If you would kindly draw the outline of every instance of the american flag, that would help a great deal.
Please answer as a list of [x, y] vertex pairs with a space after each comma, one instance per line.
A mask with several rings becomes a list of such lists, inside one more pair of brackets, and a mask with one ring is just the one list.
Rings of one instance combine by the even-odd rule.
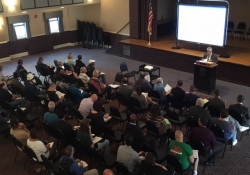
[[149, 9], [148, 22], [148, 26], [147, 30], [150, 36], [151, 34], [152, 36], [152, 28], [153, 14], [152, 8], [152, 4], [150, 1]]

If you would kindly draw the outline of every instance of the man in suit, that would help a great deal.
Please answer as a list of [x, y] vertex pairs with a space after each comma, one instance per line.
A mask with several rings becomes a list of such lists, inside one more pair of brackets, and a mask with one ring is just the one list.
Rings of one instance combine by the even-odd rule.
[[225, 109], [225, 105], [224, 100], [223, 102], [220, 98], [220, 92], [217, 88], [215, 91], [214, 89], [214, 98], [210, 98], [209, 101], [209, 105], [212, 105], [219, 109], [219, 111], [222, 111], [220, 110]]
[[120, 95], [126, 99], [124, 100], [129, 100], [131, 96], [133, 91], [131, 85], [130, 87], [127, 83], [127, 81], [124, 77], [121, 81], [121, 87], [120, 85], [117, 91]]
[[204, 55], [202, 59], [203, 60], [209, 62], [213, 62], [217, 64], [218, 64], [218, 58], [216, 54], [212, 53], [212, 49], [213, 48], [209, 47], [208, 46], [207, 51]]
[[209, 111], [203, 108], [204, 102], [205, 101], [201, 98], [198, 98], [196, 101], [196, 106], [194, 106], [190, 107], [189, 113], [188, 115], [189, 117], [194, 116], [192, 117], [198, 121], [199, 117], [202, 116], [206, 116], [209, 121], [211, 120], [211, 117]]
[[231, 111], [235, 111], [241, 114], [242, 114], [243, 120], [243, 121], [242, 125], [250, 127], [250, 112], [248, 108], [243, 105], [244, 97], [243, 95], [238, 95], [237, 99], [237, 103], [233, 105], [230, 105], [228, 111], [229, 109], [229, 114]]

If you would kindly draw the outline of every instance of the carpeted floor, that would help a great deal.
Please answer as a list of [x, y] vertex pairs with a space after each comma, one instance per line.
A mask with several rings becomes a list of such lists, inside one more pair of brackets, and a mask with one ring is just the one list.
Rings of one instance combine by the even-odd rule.
[[[95, 59], [97, 69], [106, 73], [107, 83], [113, 83], [116, 72], [119, 72], [119, 66], [121, 62], [127, 62], [130, 71], [136, 69], [143, 63], [115, 56], [105, 54], [105, 50], [97, 49], [90, 50], [79, 47], [69, 47], [46, 53], [28, 56], [23, 58], [25, 68], [30, 71], [36, 73], [35, 67], [38, 57], [42, 56], [44, 58], [44, 62], [48, 64], [53, 64], [54, 59], [65, 61], [66, 57], [69, 52], [73, 53], [75, 60], [80, 53], [83, 57], [83, 61], [87, 64], [89, 59]], [[233, 151], [230, 151], [228, 146], [224, 159], [220, 158], [217, 159], [215, 167], [207, 167], [205, 174], [210, 175], [243, 175], [250, 174], [250, 152], [248, 148], [250, 144], [249, 135], [244, 134], [243, 138], [237, 145], [233, 147]], [[29, 162], [26, 165], [26, 169], [21, 168], [24, 162], [25, 156], [23, 153], [19, 153], [17, 159], [17, 163], [14, 163], [14, 159], [16, 152], [16, 150], [9, 138], [0, 137], [0, 175], [26, 175]], [[217, 86], [221, 91], [221, 96], [227, 103], [227, 105], [234, 103], [237, 95], [241, 93], [246, 97], [244, 105], [249, 106], [250, 102], [250, 94], [248, 93], [249, 87], [234, 84], [217, 80]], [[192, 74], [182, 72], [165, 68], [161, 68], [161, 75], [164, 80], [164, 84], [167, 83], [175, 87], [176, 80], [180, 79], [184, 81], [183, 89], [187, 90], [192, 83]], [[1, 63], [3, 67], [3, 72], [6, 76], [12, 74], [16, 68], [18, 58], [9, 62]], [[35, 127], [39, 132], [39, 138], [46, 139], [45, 132], [39, 128], [38, 121], [35, 125]], [[32, 165], [30, 174], [33, 175], [39, 174], [34, 170], [39, 167], [36, 163]], [[110, 103], [104, 105], [107, 107], [112, 105], [117, 106], [117, 101], [113, 101]], [[202, 171], [202, 159], [199, 168], [199, 175]], [[77, 122], [73, 119], [69, 121], [73, 126]], [[90, 164], [90, 168], [94, 168], [95, 164]], [[43, 115], [39, 111], [35, 115]], [[161, 150], [167, 147], [163, 144]], [[101, 174], [101, 168], [98, 174]]]

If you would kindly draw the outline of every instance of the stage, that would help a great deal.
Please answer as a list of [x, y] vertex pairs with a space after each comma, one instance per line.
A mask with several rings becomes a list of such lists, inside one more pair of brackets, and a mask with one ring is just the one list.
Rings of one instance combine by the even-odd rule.
[[[187, 72], [193, 73], [194, 69], [194, 65], [193, 65], [195, 61], [201, 59], [201, 58], [206, 50], [206, 46], [184, 42], [177, 42], [181, 49], [172, 49], [172, 47], [176, 45], [175, 42], [174, 36], [168, 36], [159, 39], [159, 41], [151, 41], [151, 46], [148, 46], [148, 41], [143, 40], [131, 39], [122, 40], [115, 46], [107, 51], [108, 54], [112, 54], [147, 63], [155, 65], [169, 68], [182, 71]], [[213, 52], [218, 55], [219, 60], [219, 65], [217, 68], [217, 79], [243, 85], [250, 86], [250, 40], [241, 40], [238, 38], [232, 40], [229, 36], [227, 43], [226, 51], [222, 48], [217, 47], [213, 47]], [[219, 57], [219, 55], [225, 53], [232, 55], [230, 58], [223, 58]]]

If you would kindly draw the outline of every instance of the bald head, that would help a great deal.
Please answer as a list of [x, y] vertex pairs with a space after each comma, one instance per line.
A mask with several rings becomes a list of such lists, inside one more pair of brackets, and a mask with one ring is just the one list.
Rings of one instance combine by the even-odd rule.
[[113, 171], [109, 169], [105, 169], [103, 173], [103, 175], [114, 175]]
[[183, 142], [183, 135], [182, 131], [178, 130], [176, 130], [175, 133], [175, 138], [177, 142]]
[[91, 98], [94, 103], [98, 98], [96, 94], [92, 94], [90, 98]]

